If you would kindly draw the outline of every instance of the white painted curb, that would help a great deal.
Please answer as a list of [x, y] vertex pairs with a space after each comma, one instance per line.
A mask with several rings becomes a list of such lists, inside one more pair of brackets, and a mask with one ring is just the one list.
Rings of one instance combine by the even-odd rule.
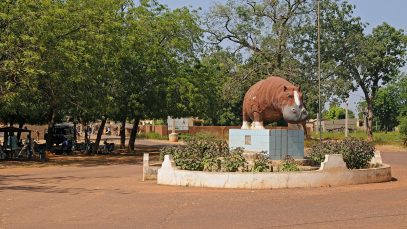
[[336, 186], [356, 184], [374, 183], [390, 181], [392, 179], [390, 166], [386, 164], [381, 164], [379, 168], [360, 169], [350, 170], [346, 168], [346, 165], [341, 155], [326, 155], [325, 160], [321, 165], [321, 169], [314, 171], [292, 172], [272, 172], [258, 173], [236, 172], [208, 172], [198, 171], [180, 170], [176, 168], [171, 156], [166, 154], [162, 167], [158, 169], [157, 180], [157, 184], [184, 186], [223, 188], [263, 189], [289, 188], [310, 187]]

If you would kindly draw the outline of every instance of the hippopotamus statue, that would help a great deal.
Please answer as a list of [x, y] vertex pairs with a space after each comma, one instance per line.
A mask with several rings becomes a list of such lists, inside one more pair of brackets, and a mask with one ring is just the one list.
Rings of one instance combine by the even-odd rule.
[[250, 120], [253, 121], [251, 129], [264, 129], [263, 122], [266, 121], [277, 121], [283, 118], [286, 122], [294, 124], [301, 123], [304, 125], [308, 115], [302, 101], [302, 96], [301, 87], [297, 87], [286, 80], [279, 77], [271, 76], [258, 82], [248, 89], [245, 95], [243, 105], [243, 120], [242, 129], [250, 129]]

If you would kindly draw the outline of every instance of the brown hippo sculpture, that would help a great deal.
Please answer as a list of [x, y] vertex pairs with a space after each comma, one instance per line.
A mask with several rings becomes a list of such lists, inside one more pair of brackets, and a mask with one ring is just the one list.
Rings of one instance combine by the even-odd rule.
[[283, 118], [286, 122], [295, 124], [300, 123], [304, 123], [308, 115], [302, 101], [302, 96], [301, 87], [297, 87], [286, 80], [279, 77], [271, 76], [258, 82], [248, 89], [245, 95], [243, 105], [243, 122], [242, 129], [250, 129], [250, 120], [253, 121], [251, 129], [264, 129], [263, 122], [266, 121], [277, 121]]

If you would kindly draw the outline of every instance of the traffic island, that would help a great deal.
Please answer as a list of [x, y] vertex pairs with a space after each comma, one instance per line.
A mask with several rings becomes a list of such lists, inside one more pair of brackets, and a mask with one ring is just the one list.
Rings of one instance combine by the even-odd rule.
[[381, 161], [378, 157], [381, 155], [378, 152], [372, 160], [375, 164], [371, 168], [363, 169], [348, 169], [341, 154], [326, 155], [324, 161], [319, 169], [314, 171], [282, 172], [211, 172], [182, 170], [178, 169], [170, 155], [165, 155], [162, 165], [157, 172], [157, 184], [165, 185], [184, 186], [219, 188], [265, 189], [290, 188], [320, 187], [375, 183], [391, 181], [391, 167], [385, 163], [377, 164]]

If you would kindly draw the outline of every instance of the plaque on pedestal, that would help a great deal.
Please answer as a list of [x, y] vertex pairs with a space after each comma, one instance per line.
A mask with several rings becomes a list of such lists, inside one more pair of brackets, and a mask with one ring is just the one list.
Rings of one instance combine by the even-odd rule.
[[270, 157], [274, 160], [279, 160], [283, 159], [287, 155], [289, 155], [296, 159], [300, 159], [304, 158], [304, 134], [303, 130], [275, 129], [263, 129], [259, 130], [243, 129], [229, 129], [229, 148], [235, 148], [239, 147], [243, 148], [248, 151], [266, 151]]

